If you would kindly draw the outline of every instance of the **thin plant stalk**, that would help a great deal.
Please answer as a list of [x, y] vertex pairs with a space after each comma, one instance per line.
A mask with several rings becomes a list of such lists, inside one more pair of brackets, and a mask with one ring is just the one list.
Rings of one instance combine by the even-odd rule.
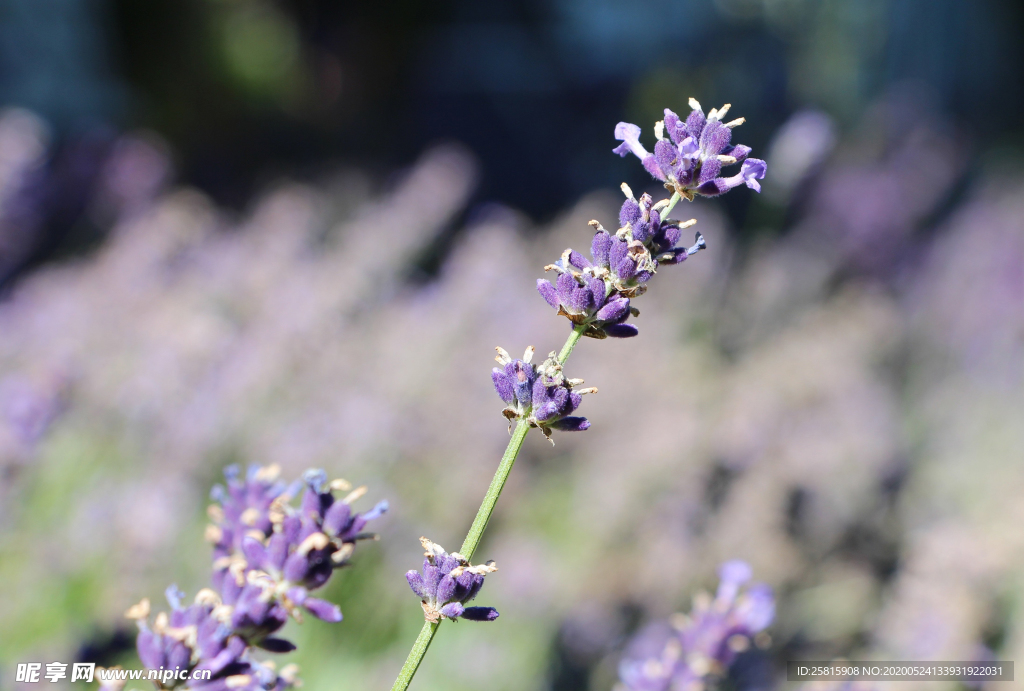
[[436, 632], [440, 625], [440, 621], [433, 623], [425, 620], [423, 626], [393, 686], [392, 691], [407, 689], [429, 647]]
[[671, 198], [669, 203], [664, 209], [659, 212], [661, 219], [668, 219], [669, 215], [673, 210], [677, 203], [682, 199], [681, 195], [676, 191]]
[[[529, 423], [521, 419], [514, 429], [509, 443], [461, 548], [460, 553], [470, 561], [481, 541], [485, 530], [507, 479], [510, 473], [530, 427]], [[426, 621], [423, 626], [393, 686], [391, 691], [405, 691], [410, 684], [440, 624]], [[579, 325], [573, 329], [558, 355], [558, 362], [564, 365], [586, 329], [586, 325]]]

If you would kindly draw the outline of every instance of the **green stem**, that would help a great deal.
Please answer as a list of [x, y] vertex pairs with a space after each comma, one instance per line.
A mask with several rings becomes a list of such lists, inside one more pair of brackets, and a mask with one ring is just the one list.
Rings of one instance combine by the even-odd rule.
[[404, 690], [408, 687], [429, 647], [435, 633], [441, 622], [433, 623], [426, 620], [393, 686], [392, 691]]
[[566, 342], [563, 346], [558, 356], [558, 360], [560, 364], [564, 365], [570, 355], [586, 329], [586, 325], [577, 325], [570, 334]]
[[659, 212], [659, 216], [663, 221], [668, 218], [669, 215], [676, 205], [681, 199], [681, 195], [676, 191], [671, 198], [669, 203], [667, 207], [663, 210]]
[[499, 465], [461, 548], [460, 552], [467, 560], [471, 560], [474, 553], [479, 544], [505, 483], [512, 468], [530, 427], [526, 420], [520, 420], [517, 424]]
[[[480, 542], [507, 479], [510, 473], [530, 427], [524, 420], [520, 420], [517, 424], [499, 465], [461, 548], [460, 552], [467, 560], [471, 559]], [[410, 684], [440, 624], [425, 622], [393, 686], [391, 691], [405, 691]], [[574, 328], [560, 352], [558, 358], [561, 364], [565, 363], [586, 328], [585, 324]]]

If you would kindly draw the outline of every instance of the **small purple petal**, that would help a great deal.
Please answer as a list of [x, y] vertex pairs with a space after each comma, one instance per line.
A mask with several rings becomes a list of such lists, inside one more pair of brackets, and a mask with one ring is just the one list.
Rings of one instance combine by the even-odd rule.
[[721, 152], [725, 155], [733, 156], [738, 162], [742, 162], [750, 154], [752, 150], [750, 147], [743, 145], [734, 145], [736, 146], [729, 147]]
[[548, 304], [553, 308], [557, 310], [559, 306], [559, 301], [558, 294], [554, 286], [548, 280], [542, 279], [537, 279], [537, 288], [539, 292]]
[[565, 417], [550, 424], [549, 427], [562, 431], [584, 431], [590, 427], [589, 421], [583, 417]]
[[613, 238], [609, 254], [609, 264], [613, 268], [620, 264], [628, 256], [628, 244], [620, 238], [616, 237]]
[[360, 515], [364, 523], [376, 519], [385, 514], [389, 510], [390, 506], [388, 500], [381, 500], [369, 511]]
[[446, 617], [454, 620], [461, 616], [465, 610], [464, 606], [460, 603], [456, 602], [452, 602], [444, 606], [440, 609], [440, 613]]
[[185, 593], [179, 589], [175, 583], [166, 588], [165, 591], [165, 597], [173, 610], [180, 610], [182, 607], [182, 603], [185, 597]]
[[765, 178], [767, 167], [766, 162], [760, 159], [751, 158], [744, 161], [741, 170], [740, 175], [748, 187], [758, 192], [761, 190], [760, 185], [757, 180]]
[[617, 140], [623, 141], [623, 144], [615, 148], [613, 152], [623, 156], [630, 152], [642, 159], [647, 157], [648, 153], [639, 142], [639, 137], [641, 133], [641, 128], [635, 124], [621, 122], [616, 125], [614, 135]]
[[416, 595], [422, 599], [427, 599], [430, 595], [420, 573], [414, 570], [407, 571], [406, 577], [410, 587]]
[[596, 263], [601, 266], [607, 267], [609, 263], [609, 254], [613, 241], [611, 235], [605, 231], [598, 231], [595, 235], [592, 242], [591, 253]]
[[532, 392], [532, 400], [534, 407], [548, 402], [549, 398], [548, 388], [545, 384], [542, 378], [537, 378], [533, 385]]
[[600, 320], [615, 320], [621, 318], [624, 314], [628, 313], [629, 307], [629, 298], [619, 297], [609, 302], [602, 308], [598, 311], [596, 317]]
[[673, 225], [664, 228], [664, 245], [666, 249], [672, 249], [679, 241], [682, 234], [682, 229], [677, 225]]
[[265, 549], [261, 543], [252, 537], [244, 537], [242, 544], [242, 550], [246, 560], [250, 568], [259, 569], [264, 568]]
[[436, 600], [443, 603], [452, 600], [456, 586], [456, 581], [450, 574], [446, 574], [439, 582], [436, 592]]
[[677, 166], [679, 162], [679, 151], [672, 143], [667, 140], [661, 140], [656, 143], [654, 150], [654, 156], [659, 166], [663, 171], [671, 169]]
[[753, 574], [751, 567], [744, 561], [736, 559], [725, 562], [719, 567], [718, 572], [719, 579], [724, 583], [731, 583], [737, 585], [741, 585], [751, 579]]
[[698, 184], [703, 184], [716, 178], [717, 178], [721, 170], [721, 162], [716, 159], [708, 159], [702, 163]]
[[591, 262], [578, 252], [572, 250], [570, 251], [569, 260], [570, 264], [578, 269], [582, 270], [592, 266]]
[[232, 636], [228, 639], [226, 647], [215, 656], [207, 661], [202, 663], [198, 667], [201, 669], [207, 669], [211, 671], [212, 675], [216, 675], [229, 665], [234, 662], [246, 651], [247, 647], [246, 643], [239, 636]]
[[290, 641], [281, 638], [267, 637], [262, 640], [258, 643], [258, 647], [269, 652], [280, 653], [286, 653], [294, 650], [298, 647]]
[[652, 154], [648, 154], [642, 161], [644, 168], [654, 177], [662, 181], [666, 181], [666, 175], [657, 162], [656, 157]]
[[443, 572], [437, 567], [425, 559], [423, 569], [423, 578], [424, 586], [429, 594], [436, 594], [436, 590], [439, 582], [443, 576]]
[[462, 599], [464, 603], [474, 599], [481, 589], [485, 579], [483, 575], [474, 575], [473, 582], [466, 597]]
[[274, 533], [269, 540], [266, 551], [266, 561], [268, 566], [273, 569], [280, 571], [284, 565], [287, 555], [289, 544], [287, 539], [283, 533]]
[[688, 253], [686, 248], [675, 248], [666, 253], [669, 256], [665, 257], [663, 254], [658, 263], [669, 265], [673, 265], [681, 263], [687, 259]]
[[304, 493], [301, 502], [301, 515], [305, 517], [319, 516], [322, 506], [320, 496], [317, 492], [311, 489], [307, 489]]
[[576, 410], [579, 406], [581, 404], [582, 398], [581, 394], [574, 392], [569, 392], [569, 404], [566, 413], [570, 413]]
[[341, 610], [338, 606], [325, 600], [313, 597], [307, 597], [302, 606], [310, 612], [314, 616], [324, 621], [332, 623], [340, 622], [343, 617]]
[[732, 130], [717, 120], [707, 123], [700, 136], [699, 143], [700, 149], [704, 156], [710, 157], [718, 155], [730, 142], [732, 134]]
[[622, 258], [619, 262], [613, 264], [612, 267], [616, 275], [623, 280], [629, 280], [636, 274], [636, 262], [627, 255]]
[[497, 367], [492, 370], [492, 381], [496, 392], [503, 401], [507, 404], [511, 404], [515, 398], [514, 389], [514, 384], [512, 378], [507, 375]]
[[645, 242], [651, 234], [651, 223], [649, 222], [640, 221], [632, 226], [632, 238], [640, 242]]
[[585, 313], [592, 304], [592, 293], [587, 287], [578, 286], [572, 292], [567, 305], [568, 311], [577, 314]]
[[667, 108], [664, 111], [664, 119], [665, 129], [674, 143], [678, 145], [686, 136], [685, 128], [677, 114]]
[[299, 537], [302, 527], [301, 518], [295, 515], [290, 515], [285, 517], [282, 526], [282, 534], [284, 534], [290, 543], [296, 544], [300, 541]]
[[175, 641], [168, 652], [165, 666], [170, 669], [181, 668], [186, 668], [189, 666], [191, 657], [191, 650], [182, 642]]
[[569, 390], [563, 386], [558, 386], [554, 388], [552, 395], [552, 402], [556, 407], [557, 411], [561, 412], [565, 412], [569, 403]]
[[492, 621], [498, 618], [499, 614], [497, 610], [492, 607], [469, 607], [464, 609], [462, 616], [463, 619], [475, 621]]
[[136, 645], [139, 658], [145, 668], [150, 669], [157, 669], [164, 666], [165, 662], [163, 646], [163, 637], [148, 630], [141, 630], [137, 638]]
[[737, 616], [751, 632], [759, 632], [768, 626], [774, 618], [775, 610], [775, 603], [772, 590], [767, 584], [759, 583], [749, 587], [745, 596], [737, 608]]
[[587, 284], [592, 296], [592, 307], [597, 310], [606, 303], [606, 287], [604, 281], [595, 277], [588, 277]]
[[282, 570], [284, 576], [289, 582], [298, 583], [305, 579], [309, 570], [309, 561], [307, 556], [300, 555], [299, 553], [292, 553], [287, 559]]
[[624, 227], [632, 223], [639, 221], [641, 217], [641, 210], [639, 205], [635, 199], [626, 199], [621, 207], [619, 217], [620, 227]]
[[323, 529], [325, 533], [332, 535], [336, 535], [344, 529], [347, 525], [351, 516], [351, 508], [347, 503], [340, 501], [336, 501], [326, 512], [323, 523]]
[[529, 405], [532, 399], [532, 388], [535, 375], [532, 365], [528, 364], [521, 360], [517, 360], [513, 362], [514, 368], [514, 378], [513, 382], [515, 397], [522, 405]]
[[578, 285], [576, 281], [571, 275], [566, 273], [559, 276], [556, 282], [556, 288], [559, 299], [562, 304], [568, 304], [571, 298], [572, 292]]
[[535, 406], [533, 416], [537, 420], [542, 422], [558, 414], [559, 410], [559, 406], [554, 401], [550, 401], [539, 406]]
[[[702, 196], [711, 197], [718, 196], [728, 191], [742, 182], [741, 180], [737, 180], [734, 185], [729, 183], [735, 178], [716, 178], [705, 183], [699, 186], [695, 191]], [[737, 179], [739, 176], [735, 176]]]
[[626, 338], [638, 335], [638, 330], [636, 326], [631, 324], [613, 324], [603, 328], [603, 330], [608, 336], [618, 338]]
[[685, 132], [696, 141], [699, 139], [706, 123], [706, 119], [702, 110], [693, 110], [687, 118], [685, 125]]

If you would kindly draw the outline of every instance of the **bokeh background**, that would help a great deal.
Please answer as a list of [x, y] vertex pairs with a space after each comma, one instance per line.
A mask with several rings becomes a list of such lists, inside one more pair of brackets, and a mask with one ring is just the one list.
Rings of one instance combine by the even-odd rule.
[[742, 656], [726, 683], [738, 691], [783, 688], [787, 659], [1024, 660], [1024, 119], [1024, 8], [1011, 0], [715, 0], [454, 2], [277, 0], [1, 0], [0, 22], [0, 687], [13, 690], [15, 662], [60, 660], [136, 666], [126, 607], [174, 582], [190, 593], [207, 584], [210, 551], [202, 538], [208, 491], [228, 463], [279, 463], [289, 477], [312, 465], [371, 487], [368, 500], [390, 499], [392, 510], [327, 592], [347, 615], [342, 624], [289, 624], [308, 689], [388, 689], [423, 618], [401, 575], [419, 563], [421, 533], [453, 550], [464, 534], [508, 437], [489, 378], [493, 348], [556, 350], [569, 328], [534, 291], [534, 282], [565, 247], [589, 245], [588, 220], [615, 221], [620, 182], [658, 193], [636, 161], [611, 155], [613, 125], [624, 118], [648, 129], [666, 105], [682, 113], [690, 96], [748, 118], [736, 137], [770, 162], [762, 195], [745, 190], [680, 208], [697, 219], [711, 249], [658, 275], [642, 300], [639, 339], [581, 343], [568, 370], [601, 390], [582, 409], [594, 425], [584, 434], [528, 438], [478, 556], [499, 562], [480, 599], [503, 613], [498, 623], [446, 625], [415, 682], [418, 689], [608, 691], [628, 637], [646, 623], [686, 609], [725, 558], [746, 558], [780, 598], [770, 648]]

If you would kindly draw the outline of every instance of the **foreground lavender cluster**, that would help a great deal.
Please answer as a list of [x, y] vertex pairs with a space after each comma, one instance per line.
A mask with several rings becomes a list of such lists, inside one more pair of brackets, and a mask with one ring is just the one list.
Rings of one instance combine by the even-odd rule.
[[770, 586], [758, 583], [742, 588], [752, 577], [751, 568], [744, 562], [736, 560], [724, 563], [719, 570], [720, 584], [714, 600], [705, 594], [696, 598], [690, 616], [681, 616], [672, 622], [672, 631], [653, 640], [638, 639], [633, 651], [620, 665], [619, 672], [621, 683], [617, 691], [667, 691], [679, 689], [701, 689], [709, 678], [722, 676], [740, 652], [748, 649], [758, 634], [768, 626], [774, 617], [774, 600]]
[[[166, 591], [171, 613], [159, 613], [151, 623], [148, 599], [131, 608], [126, 615], [137, 621], [140, 631], [136, 647], [145, 668], [183, 671], [208, 670], [212, 679], [193, 682], [186, 673], [157, 685], [161, 688], [183, 687], [203, 691], [238, 689], [250, 691], [287, 689], [297, 684], [296, 670], [293, 664], [278, 670], [272, 662], [260, 662], [253, 657], [254, 649], [285, 653], [296, 648], [290, 641], [274, 636], [291, 617], [301, 622], [303, 611], [325, 621], [338, 622], [343, 618], [338, 606], [308, 594], [326, 584], [335, 569], [347, 564], [357, 541], [375, 536], [364, 531], [367, 523], [387, 511], [386, 500], [364, 514], [354, 513], [350, 504], [367, 492], [365, 486], [353, 490], [345, 480], [328, 481], [323, 470], [307, 471], [302, 481], [289, 485], [278, 480], [279, 468], [252, 466], [242, 479], [237, 466], [225, 469], [226, 485], [214, 487], [207, 538], [214, 544], [213, 589], [199, 590], [192, 605], [184, 602], [185, 595], [173, 585]], [[350, 492], [341, 499], [334, 497], [335, 491]], [[290, 503], [302, 491], [299, 507]]]
[[440, 546], [422, 536], [420, 540], [425, 551], [422, 572], [411, 570], [405, 576], [414, 593], [420, 597], [426, 620], [435, 623], [443, 619], [456, 620], [460, 618], [478, 621], [492, 621], [500, 615], [494, 607], [465, 607], [464, 605], [476, 597], [483, 585], [486, 575], [498, 570], [493, 561], [474, 566], [459, 553], [448, 553]]

